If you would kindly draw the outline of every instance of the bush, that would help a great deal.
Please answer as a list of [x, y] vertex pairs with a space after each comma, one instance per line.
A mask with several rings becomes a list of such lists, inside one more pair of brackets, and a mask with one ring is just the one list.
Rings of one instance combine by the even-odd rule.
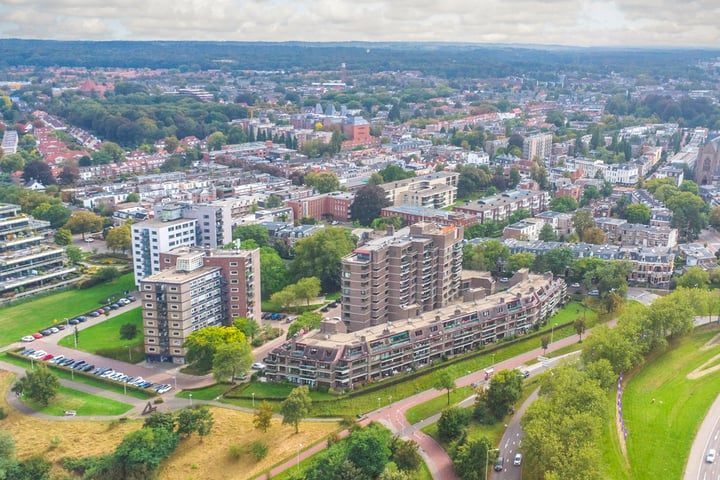
[[236, 444], [234, 444], [229, 447], [228, 454], [229, 458], [234, 461], [238, 461], [241, 458], [242, 454], [242, 447]]
[[252, 454], [255, 458], [258, 461], [262, 460], [268, 455], [269, 449], [268, 445], [261, 441], [256, 441], [251, 444], [250, 449]]
[[0, 407], [0, 420], [5, 419], [7, 417], [7, 413], [4, 410], [4, 408]]
[[158, 397], [152, 401], [154, 402], [152, 403], [157, 404], [162, 404], [164, 401], [162, 397]]
[[54, 436], [50, 441], [50, 448], [53, 449], [57, 448], [61, 443], [62, 441], [61, 437], [57, 436]]

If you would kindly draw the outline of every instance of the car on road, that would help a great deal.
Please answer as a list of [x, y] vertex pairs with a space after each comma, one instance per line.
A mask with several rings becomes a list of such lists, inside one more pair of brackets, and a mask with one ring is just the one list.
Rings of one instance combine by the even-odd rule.
[[84, 241], [87, 243], [93, 243], [94, 241], [95, 240], [91, 237], [87, 237], [89, 238], [85, 238]]
[[576, 282], [574, 283], [572, 283], [571, 286], [573, 288], [580, 288], [580, 284]]
[[262, 370], [266, 368], [266, 366], [264, 363], [260, 362], [256, 362], [252, 364], [251, 368], [257, 370]]
[[706, 462], [709, 463], [714, 463], [716, 456], [716, 450], [714, 449], [710, 449], [707, 453], [706, 458]]
[[513, 463], [514, 466], [520, 466], [522, 463], [522, 455], [521, 453], [517, 453], [514, 458]]
[[509, 279], [507, 277], [503, 277], [499, 279], [499, 282], [502, 283], [508, 283]]
[[528, 378], [530, 376], [530, 372], [527, 370], [523, 370], [522, 373], [523, 378]]
[[498, 472], [503, 470], [504, 463], [504, 459], [502, 455], [498, 457], [497, 460], [494, 465], [494, 470]]
[[35, 337], [31, 335], [25, 335], [27, 336], [23, 336], [21, 339], [22, 342], [31, 342], [35, 340]]
[[599, 290], [595, 289], [588, 291], [588, 295], [593, 296], [599, 296]]

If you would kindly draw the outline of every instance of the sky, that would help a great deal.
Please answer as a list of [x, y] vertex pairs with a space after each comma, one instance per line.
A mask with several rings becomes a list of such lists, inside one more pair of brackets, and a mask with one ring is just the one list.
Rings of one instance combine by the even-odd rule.
[[228, 41], [420, 41], [591, 46], [720, 47], [720, 0], [335, 0], [1, 0], [0, 5], [0, 38], [22, 38], [68, 40], [205, 40]]

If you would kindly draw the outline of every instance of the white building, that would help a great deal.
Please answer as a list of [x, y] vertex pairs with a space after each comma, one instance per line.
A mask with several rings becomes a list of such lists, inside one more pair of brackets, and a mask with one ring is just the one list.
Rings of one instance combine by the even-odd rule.
[[132, 245], [133, 267], [136, 285], [140, 286], [141, 279], [161, 271], [160, 258], [160, 253], [168, 251], [173, 248], [181, 246], [196, 246], [196, 229], [197, 219], [177, 219], [168, 221], [152, 220], [132, 225]]

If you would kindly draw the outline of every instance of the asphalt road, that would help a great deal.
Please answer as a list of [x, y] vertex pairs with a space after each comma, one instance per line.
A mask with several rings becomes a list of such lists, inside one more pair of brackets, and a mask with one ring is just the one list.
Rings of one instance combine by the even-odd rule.
[[685, 471], [684, 480], [715, 480], [720, 478], [720, 459], [716, 458], [713, 463], [707, 463], [706, 458], [707, 453], [711, 448], [720, 453], [720, 397], [718, 397], [709, 410], [699, 430], [691, 449]]

